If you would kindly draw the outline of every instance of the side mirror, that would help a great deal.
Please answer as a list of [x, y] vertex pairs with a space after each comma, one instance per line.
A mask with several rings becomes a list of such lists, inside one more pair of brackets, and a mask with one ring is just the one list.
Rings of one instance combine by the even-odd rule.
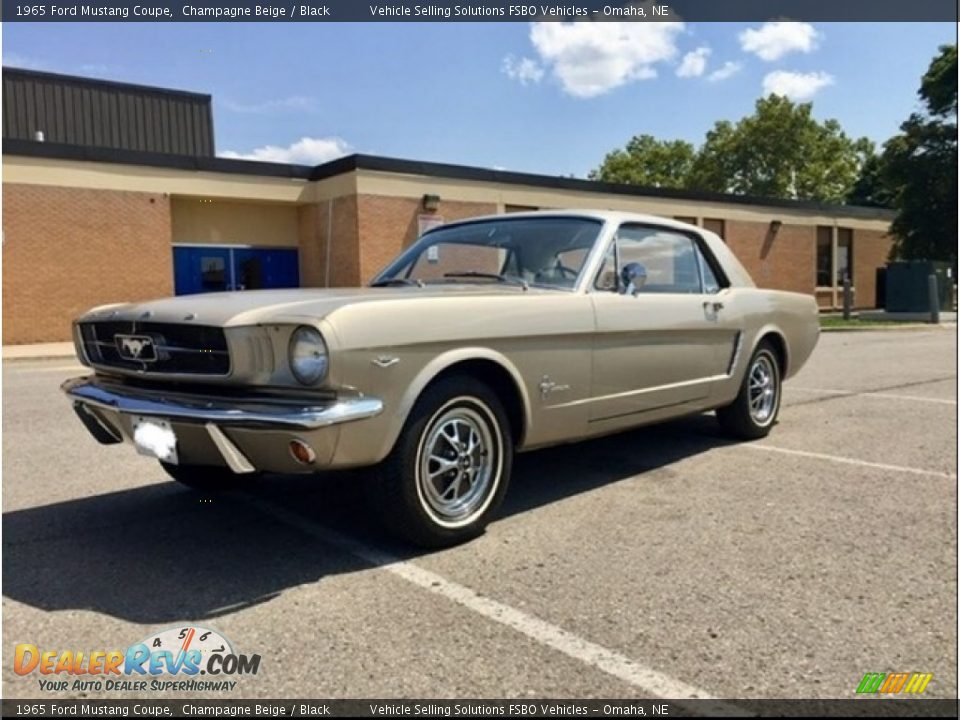
[[621, 282], [624, 294], [628, 294], [636, 295], [646, 282], [647, 274], [645, 267], [641, 264], [636, 262], [629, 262], [621, 270]]

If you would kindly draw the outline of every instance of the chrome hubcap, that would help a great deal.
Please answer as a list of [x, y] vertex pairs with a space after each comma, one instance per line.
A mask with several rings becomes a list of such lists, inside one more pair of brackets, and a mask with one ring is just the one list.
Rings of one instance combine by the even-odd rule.
[[429, 509], [443, 521], [459, 521], [468, 518], [482, 506], [487, 498], [494, 475], [494, 439], [487, 420], [472, 408], [459, 407], [451, 409], [439, 416], [428, 431], [421, 453], [418, 477], [421, 493]]
[[750, 370], [749, 379], [749, 405], [751, 415], [754, 421], [761, 425], [769, 422], [776, 407], [777, 395], [776, 371], [770, 358], [766, 355], [760, 355], [755, 360]]

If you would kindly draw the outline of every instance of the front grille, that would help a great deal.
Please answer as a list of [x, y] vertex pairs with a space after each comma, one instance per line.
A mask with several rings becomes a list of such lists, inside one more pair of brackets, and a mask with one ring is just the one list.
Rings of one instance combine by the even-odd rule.
[[226, 375], [230, 372], [230, 360], [225, 335], [222, 328], [181, 324], [129, 321], [103, 321], [80, 323], [80, 335], [87, 357], [92, 364], [151, 373]]

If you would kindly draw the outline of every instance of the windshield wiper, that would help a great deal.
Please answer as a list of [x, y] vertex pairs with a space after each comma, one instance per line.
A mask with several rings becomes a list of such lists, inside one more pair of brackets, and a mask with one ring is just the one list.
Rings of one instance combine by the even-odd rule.
[[425, 285], [423, 281], [419, 279], [412, 280], [407, 278], [394, 277], [392, 278], [387, 278], [375, 281], [370, 284], [370, 287], [386, 287], [399, 285], [402, 286], [411, 286], [424, 287]]
[[452, 272], [444, 273], [444, 278], [466, 277], [470, 277], [494, 279], [502, 283], [520, 285], [525, 291], [529, 289], [528, 283], [521, 278], [495, 273], [490, 273], [475, 271], [462, 271], [458, 272]]

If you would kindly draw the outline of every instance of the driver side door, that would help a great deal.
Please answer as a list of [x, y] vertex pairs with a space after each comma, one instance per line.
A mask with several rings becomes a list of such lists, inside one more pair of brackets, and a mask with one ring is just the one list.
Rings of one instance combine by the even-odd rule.
[[[723, 314], [723, 279], [696, 234], [654, 225], [628, 224], [621, 225], [590, 293], [595, 314], [596, 330], [593, 354], [590, 422], [614, 427], [634, 425], [649, 413], [659, 416], [682, 413], [684, 406], [706, 399], [717, 381], [725, 377], [739, 328]], [[630, 263], [637, 276], [629, 286], [622, 280], [622, 269]]]

